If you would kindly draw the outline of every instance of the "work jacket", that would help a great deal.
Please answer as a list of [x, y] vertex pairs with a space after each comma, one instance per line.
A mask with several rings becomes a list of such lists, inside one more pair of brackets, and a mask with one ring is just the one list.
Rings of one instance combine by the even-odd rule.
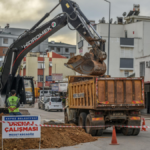
[[18, 97], [14, 96], [10, 96], [7, 100], [7, 107], [13, 108], [17, 107], [16, 108], [14, 111], [12, 111], [8, 108], [10, 114], [11, 111], [12, 112], [19, 112], [20, 101], [19, 103], [20, 99]]

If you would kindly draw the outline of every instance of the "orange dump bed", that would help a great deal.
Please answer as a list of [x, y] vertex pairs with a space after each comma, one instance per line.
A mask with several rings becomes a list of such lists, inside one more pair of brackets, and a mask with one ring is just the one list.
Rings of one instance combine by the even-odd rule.
[[79, 109], [77, 108], [84, 109], [113, 109], [118, 110], [127, 109], [131, 110], [132, 109], [143, 109], [144, 107], [144, 79], [142, 78], [102, 78], [90, 76], [70, 76], [69, 79], [69, 88], [68, 86], [69, 94], [69, 107]]

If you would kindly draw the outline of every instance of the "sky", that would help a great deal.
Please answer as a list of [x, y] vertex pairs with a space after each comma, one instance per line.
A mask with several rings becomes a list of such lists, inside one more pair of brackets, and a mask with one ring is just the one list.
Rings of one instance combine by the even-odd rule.
[[[8, 22], [10, 25], [10, 27], [15, 28], [20, 28], [29, 29], [48, 12], [56, 5], [58, 4], [59, 0], [0, 0], [0, 25], [3, 29]], [[80, 7], [80, 8], [89, 20], [95, 20], [97, 24], [99, 22], [98, 21], [104, 17], [105, 17], [106, 22], [108, 22], [108, 18], [109, 12], [108, 14], [109, 7], [108, 3], [103, 0], [74, 0]], [[150, 4], [150, 0], [110, 0], [111, 4], [111, 18], [113, 18], [113, 22], [116, 21], [117, 16], [118, 17], [122, 17], [123, 12], [128, 12], [133, 9], [133, 4], [140, 4], [140, 11], [141, 11], [140, 15], [143, 16], [150, 16], [150, 10], [149, 8]], [[66, 26], [50, 37], [49, 36], [49, 41], [63, 42], [65, 43], [72, 44], [76, 44], [76, 32], [74, 31], [69, 30], [67, 26]], [[60, 6], [46, 19], [46, 21], [45, 22], [50, 20], [58, 14], [62, 12], [62, 10]]]

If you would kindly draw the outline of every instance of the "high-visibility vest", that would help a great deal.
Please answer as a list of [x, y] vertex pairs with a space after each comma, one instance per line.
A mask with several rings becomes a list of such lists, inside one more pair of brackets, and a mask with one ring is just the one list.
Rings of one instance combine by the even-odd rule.
[[[18, 107], [17, 106], [17, 105], [20, 99], [19, 98], [15, 96], [12, 96], [7, 99], [8, 107], [12, 108]], [[13, 112], [19, 112], [19, 108], [16, 108]], [[9, 108], [8, 109], [10, 114], [11, 111], [12, 112]]]

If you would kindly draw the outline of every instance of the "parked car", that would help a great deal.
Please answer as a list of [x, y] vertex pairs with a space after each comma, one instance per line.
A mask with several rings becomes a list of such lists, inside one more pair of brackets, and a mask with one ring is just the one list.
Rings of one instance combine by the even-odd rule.
[[[48, 96], [52, 96], [52, 91], [50, 90], [44, 90], [44, 96]], [[43, 90], [40, 90], [40, 97], [42, 97], [43, 95]]]
[[38, 106], [39, 109], [45, 110], [45, 105], [46, 99], [44, 97], [40, 97], [39, 99]]
[[62, 99], [59, 97], [46, 97], [45, 100], [46, 98], [45, 105], [45, 110], [50, 111], [52, 110], [63, 111]]

